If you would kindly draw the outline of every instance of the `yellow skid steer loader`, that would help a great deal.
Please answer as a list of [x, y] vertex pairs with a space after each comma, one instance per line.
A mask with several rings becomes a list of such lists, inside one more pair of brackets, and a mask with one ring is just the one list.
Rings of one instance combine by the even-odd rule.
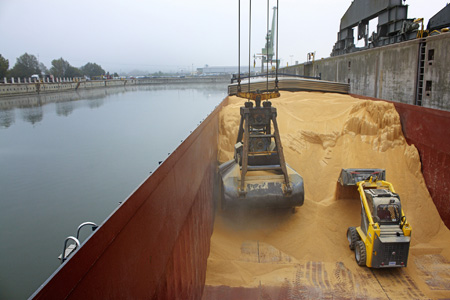
[[412, 229], [410, 225], [407, 221], [402, 208], [399, 195], [395, 193], [393, 185], [385, 180], [385, 170], [379, 169], [342, 169], [338, 182], [343, 186], [357, 186], [360, 195], [361, 205], [361, 226], [357, 227], [349, 227], [347, 231], [347, 237], [350, 249], [355, 251], [355, 258], [359, 266], [365, 266], [375, 268], [398, 267], [406, 267], [408, 256]]

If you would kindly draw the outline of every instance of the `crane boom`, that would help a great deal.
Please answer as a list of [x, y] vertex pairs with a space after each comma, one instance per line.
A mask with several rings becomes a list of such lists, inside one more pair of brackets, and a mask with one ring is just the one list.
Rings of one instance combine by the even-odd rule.
[[272, 25], [266, 36], [266, 41], [265, 46], [262, 50], [262, 72], [264, 69], [264, 63], [269, 62], [273, 63], [274, 49], [274, 44], [276, 28], [276, 12], [277, 8], [275, 5], [273, 8], [273, 12]]

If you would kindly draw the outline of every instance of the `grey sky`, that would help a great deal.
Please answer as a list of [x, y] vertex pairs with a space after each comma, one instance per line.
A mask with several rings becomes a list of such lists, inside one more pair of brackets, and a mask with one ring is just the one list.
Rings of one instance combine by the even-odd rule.
[[[208, 64], [212, 66], [226, 66], [237, 65], [237, 0], [173, 0], [157, 1], [129, 0], [125, 1], [105, 0], [82, 0], [72, 1], [50, 0], [33, 1], [17, 0], [0, 0], [0, 53], [9, 60], [11, 68], [15, 63], [16, 58], [26, 52], [37, 56], [49, 68], [52, 60], [62, 57], [77, 68], [89, 62], [99, 63], [105, 70], [112, 72], [127, 72], [134, 69], [150, 71], [170, 71], [191, 70]], [[282, 60], [282, 64], [305, 61], [308, 52], [316, 51], [316, 58], [328, 57], [336, 40], [340, 19], [352, 2], [351, 0], [280, 0], [279, 23], [279, 56]], [[252, 54], [261, 52], [266, 31], [266, 0], [252, 0]], [[429, 19], [446, 5], [447, 0], [407, 0], [409, 18], [424, 17], [426, 26]], [[248, 0], [241, 0], [241, 65], [248, 65]], [[276, 5], [276, 0], [270, 0], [270, 8]], [[370, 28], [371, 33], [376, 28]]]

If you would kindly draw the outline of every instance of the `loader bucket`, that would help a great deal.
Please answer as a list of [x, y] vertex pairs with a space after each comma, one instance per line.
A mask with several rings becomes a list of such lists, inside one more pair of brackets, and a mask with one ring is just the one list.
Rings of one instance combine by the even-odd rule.
[[223, 210], [234, 207], [257, 208], [292, 208], [303, 205], [304, 199], [304, 187], [302, 177], [288, 165], [286, 165], [288, 174], [290, 188], [286, 189], [284, 175], [273, 171], [266, 171], [253, 175], [246, 176], [244, 188], [244, 191], [240, 191], [241, 178], [240, 167], [233, 159], [219, 166], [219, 171], [221, 175], [222, 183], [221, 201], [220, 205]]
[[357, 182], [367, 180], [371, 177], [378, 180], [386, 180], [385, 169], [342, 169], [339, 177], [338, 182], [343, 186], [356, 186]]
[[385, 180], [385, 170], [381, 169], [342, 169], [339, 177], [337, 183], [336, 191], [335, 195], [335, 199], [339, 200], [346, 199], [359, 199], [359, 193], [356, 186], [357, 182], [369, 179], [371, 177], [376, 178], [380, 180]]

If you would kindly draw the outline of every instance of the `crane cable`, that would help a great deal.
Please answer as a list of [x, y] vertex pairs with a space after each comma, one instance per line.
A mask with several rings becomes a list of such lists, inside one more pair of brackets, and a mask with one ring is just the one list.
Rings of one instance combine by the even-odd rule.
[[[249, 65], [248, 82], [248, 92], [250, 95], [250, 88], [251, 70], [251, 34], [251, 0], [249, 0]], [[248, 101], [250, 101], [250, 97], [249, 96]]]
[[[238, 94], [246, 94], [249, 102], [253, 98], [250, 91], [251, 71], [251, 0], [249, 0], [249, 60], [248, 83], [248, 93], [241, 93], [241, 89], [240, 82], [241, 84], [240, 71], [240, 0], [238, 0], [238, 83], [237, 90]], [[276, 68], [275, 91], [276, 95], [269, 95], [268, 88], [268, 79], [269, 75], [268, 66], [269, 61], [268, 56], [269, 51], [268, 47], [269, 17], [269, 0], [267, 0], [267, 28], [266, 41], [267, 69], [267, 80], [266, 87], [267, 91], [265, 99], [267, 100], [275, 97], [279, 97], [278, 88], [278, 22], [279, 4], [279, 0], [277, 0], [277, 4], [276, 8], [277, 10], [276, 19]]]
[[276, 30], [276, 72], [275, 87], [275, 91], [278, 92], [278, 24], [279, 16], [278, 18], [279, 12], [279, 0], [277, 0], [277, 13]]
[[242, 91], [241, 90], [240, 85], [241, 80], [240, 75], [240, 0], [238, 2], [238, 92]]
[[267, 25], [266, 40], [266, 44], [265, 44], [267, 60], [266, 67], [266, 93], [270, 92], [269, 91], [268, 85], [269, 79], [269, 72], [268, 68], [269, 62], [269, 0], [267, 0]]

